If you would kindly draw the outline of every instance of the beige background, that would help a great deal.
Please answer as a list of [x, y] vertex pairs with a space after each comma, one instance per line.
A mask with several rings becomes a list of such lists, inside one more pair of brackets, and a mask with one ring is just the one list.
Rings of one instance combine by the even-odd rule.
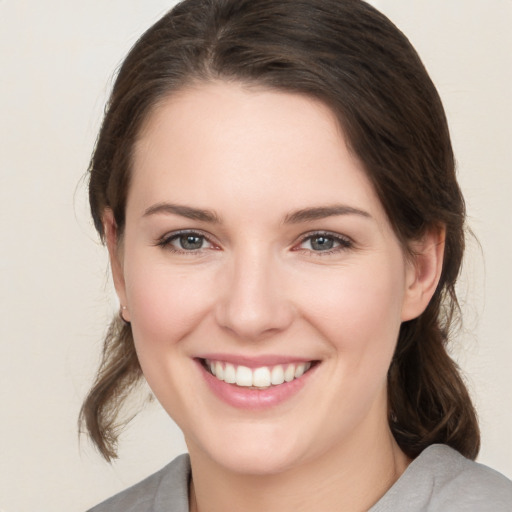
[[[139, 34], [173, 4], [163, 0], [0, 0], [0, 318], [0, 512], [65, 512], [83, 510], [159, 468], [185, 448], [179, 431], [154, 403], [135, 421], [122, 440], [119, 463], [105, 465], [84, 439], [79, 447], [76, 429], [76, 416], [97, 364], [102, 335], [111, 312], [116, 308], [108, 277], [106, 252], [99, 244], [88, 217], [83, 176], [115, 68]], [[512, 0], [375, 0], [376, 4], [409, 36], [423, 58], [445, 102], [459, 165], [460, 178], [467, 200], [471, 226], [481, 242], [483, 253], [473, 242], [461, 287], [466, 322], [454, 353], [468, 375], [468, 381], [480, 413], [484, 445], [479, 460], [512, 477], [512, 299], [511, 147], [512, 143]]]

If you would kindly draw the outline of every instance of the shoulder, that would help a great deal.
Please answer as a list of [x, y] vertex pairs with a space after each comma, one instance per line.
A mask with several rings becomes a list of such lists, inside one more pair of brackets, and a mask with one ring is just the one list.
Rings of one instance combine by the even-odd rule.
[[435, 512], [448, 510], [452, 512], [512, 512], [512, 482], [502, 475], [488, 467], [465, 458], [459, 453], [446, 445], [432, 445], [422, 452], [418, 458], [414, 460], [402, 476], [384, 497], [372, 508], [372, 512], [392, 511], [396, 512], [410, 510]]
[[190, 473], [190, 463], [188, 455], [184, 454], [178, 457], [164, 468], [138, 483], [92, 508], [87, 512], [159, 512], [163, 510], [167, 512], [188, 512], [188, 484]]
[[456, 500], [461, 511], [480, 510], [478, 511], [507, 512], [512, 511], [512, 482], [496, 471], [482, 464], [477, 463], [464, 457], [456, 451], [444, 445], [434, 445], [425, 453], [424, 462], [437, 470], [433, 473], [438, 475], [435, 484], [436, 492], [434, 502], [440, 510], [447, 510], [447, 506], [452, 506]]

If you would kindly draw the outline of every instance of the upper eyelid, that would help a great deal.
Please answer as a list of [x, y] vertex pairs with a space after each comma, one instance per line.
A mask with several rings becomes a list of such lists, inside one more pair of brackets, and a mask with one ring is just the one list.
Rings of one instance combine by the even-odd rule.
[[[345, 253], [343, 252], [351, 250], [356, 248], [355, 242], [348, 236], [327, 231], [318, 231], [306, 233], [300, 237], [298, 241], [293, 244], [290, 251], [297, 252], [301, 252], [306, 253], [312, 257], [326, 257], [330, 255]], [[320, 251], [301, 247], [301, 245], [309, 239], [313, 238], [316, 236], [324, 236], [332, 238], [339, 244], [338, 246], [328, 249]]]
[[353, 244], [354, 242], [352, 238], [346, 235], [330, 231], [324, 230], [318, 230], [311, 232], [307, 232], [303, 234], [298, 237], [299, 243], [312, 237], [317, 236], [325, 236], [330, 237]]
[[183, 235], [189, 234], [193, 235], [197, 235], [203, 237], [209, 241], [212, 241], [213, 236], [210, 234], [200, 229], [180, 229], [168, 232], [158, 238], [158, 241], [167, 240]]
[[[163, 247], [169, 244], [174, 240], [179, 237], [183, 235], [196, 235], [201, 237], [205, 239], [205, 241], [212, 245], [216, 246], [219, 245], [214, 239], [212, 235], [199, 229], [194, 229], [181, 229], [173, 231], [168, 232], [161, 236], [156, 239], [154, 245]], [[199, 249], [196, 251], [182, 251], [185, 252], [198, 252], [204, 249]]]

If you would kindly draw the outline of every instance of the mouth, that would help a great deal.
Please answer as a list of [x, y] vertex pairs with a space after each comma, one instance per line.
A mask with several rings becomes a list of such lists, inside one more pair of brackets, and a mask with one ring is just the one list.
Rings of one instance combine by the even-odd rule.
[[265, 390], [283, 385], [302, 378], [310, 370], [320, 362], [318, 361], [298, 362], [294, 363], [278, 364], [270, 366], [261, 366], [252, 368], [243, 365], [239, 365], [224, 361], [209, 359], [200, 359], [201, 364], [206, 371], [218, 380], [228, 384], [242, 388], [258, 390]]

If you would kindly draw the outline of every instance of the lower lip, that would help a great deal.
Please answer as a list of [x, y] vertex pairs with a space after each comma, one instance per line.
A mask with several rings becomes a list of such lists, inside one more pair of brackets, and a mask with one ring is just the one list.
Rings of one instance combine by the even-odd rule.
[[302, 376], [292, 381], [262, 389], [253, 389], [246, 387], [242, 387], [226, 383], [218, 379], [206, 370], [201, 362], [196, 361], [208, 386], [215, 395], [224, 402], [233, 407], [241, 409], [254, 410], [258, 410], [270, 408], [278, 405], [290, 399], [301, 390], [309, 379], [311, 373], [315, 370], [317, 365], [314, 366]]

